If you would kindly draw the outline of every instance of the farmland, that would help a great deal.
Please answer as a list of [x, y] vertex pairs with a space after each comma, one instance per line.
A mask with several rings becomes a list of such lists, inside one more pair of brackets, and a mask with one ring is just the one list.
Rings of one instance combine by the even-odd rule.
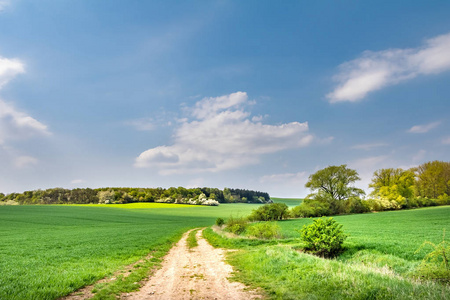
[[235, 204], [213, 207], [183, 206], [170, 204], [141, 203], [143, 204], [129, 204], [127, 208], [108, 207], [95, 205], [87, 206], [51, 205], [33, 206], [0, 206], [0, 268], [2, 275], [0, 279], [0, 299], [53, 299], [69, 293], [75, 289], [94, 282], [110, 274], [119, 268], [135, 261], [153, 251], [167, 251], [183, 232], [190, 228], [211, 225], [217, 216], [227, 217], [231, 214], [248, 214], [255, 206], [251, 205]]
[[[206, 207], [151, 203], [132, 204], [108, 206], [102, 205], [62, 205], [0, 206], [0, 271], [0, 299], [55, 299], [96, 281], [140, 259], [150, 253], [156, 258], [162, 257], [187, 229], [212, 225], [217, 217], [246, 216], [259, 205], [239, 204], [223, 204], [217, 207]], [[442, 239], [442, 229], [450, 230], [450, 206], [411, 210], [342, 216], [335, 217], [349, 237], [345, 245], [347, 249], [337, 260], [328, 261], [295, 251], [299, 243], [297, 230], [304, 224], [311, 223], [311, 219], [279, 221], [284, 239], [280, 241], [260, 242], [254, 240], [240, 241], [227, 241], [226, 247], [244, 249], [230, 254], [229, 261], [240, 271], [237, 279], [253, 286], [262, 286], [271, 298], [293, 298], [310, 294], [319, 297], [329, 297], [333, 291], [342, 289], [341, 297], [348, 298], [352, 296], [366, 298], [372, 294], [376, 298], [388, 298], [394, 296], [406, 298], [442, 298], [443, 289], [441, 285], [415, 285], [409, 280], [410, 274], [427, 253], [427, 249], [414, 253], [425, 239], [438, 244]], [[382, 291], [376, 295], [375, 289]]]

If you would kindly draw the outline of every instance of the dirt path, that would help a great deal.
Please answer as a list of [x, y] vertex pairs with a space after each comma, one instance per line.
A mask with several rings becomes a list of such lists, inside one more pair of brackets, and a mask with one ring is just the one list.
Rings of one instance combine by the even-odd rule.
[[186, 240], [189, 232], [184, 234], [180, 241], [173, 247], [165, 258], [161, 269], [157, 271], [141, 289], [140, 291], [123, 296], [123, 299], [213, 299], [261, 299], [262, 297], [252, 292], [244, 291], [245, 287], [243, 284], [235, 282], [229, 282], [227, 278], [231, 276], [232, 271], [232, 267], [224, 262], [224, 250], [213, 248], [202, 236], [202, 230], [198, 230], [197, 235], [198, 247], [192, 249], [188, 249]]

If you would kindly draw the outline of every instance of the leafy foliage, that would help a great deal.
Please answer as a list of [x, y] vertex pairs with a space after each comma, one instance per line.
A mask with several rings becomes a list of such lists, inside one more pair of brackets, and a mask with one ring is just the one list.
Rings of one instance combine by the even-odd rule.
[[358, 188], [350, 186], [356, 181], [361, 179], [360, 178], [355, 170], [347, 168], [346, 164], [339, 166], [330, 166], [319, 171], [309, 176], [309, 180], [305, 185], [305, 187], [310, 188], [314, 193], [309, 195], [308, 198], [314, 198], [318, 197], [327, 199], [340, 200], [344, 200], [353, 197], [357, 197], [364, 194], [364, 191]]
[[288, 206], [284, 203], [269, 203], [271, 204], [266, 204], [257, 208], [257, 209], [253, 210], [251, 215], [249, 216], [249, 220], [254, 221], [272, 221], [285, 219], [290, 216], [289, 215], [289, 211]]
[[219, 217], [219, 218], [216, 219], [215, 224], [220, 227], [225, 224], [225, 220], [224, 219]]
[[333, 257], [340, 253], [343, 250], [342, 245], [347, 236], [342, 232], [342, 225], [338, 224], [333, 218], [319, 218], [309, 225], [304, 225], [300, 232], [302, 241], [305, 243], [304, 249], [316, 255], [324, 257]]
[[417, 196], [437, 199], [441, 195], [450, 196], [450, 162], [436, 161], [431, 161], [423, 164], [416, 168], [416, 172], [417, 178], [415, 183]]
[[281, 235], [281, 230], [279, 225], [273, 222], [263, 222], [259, 223], [253, 224], [247, 228], [247, 234], [252, 237], [255, 237], [261, 239], [270, 239], [279, 238]]
[[444, 282], [450, 283], [450, 267], [449, 263], [450, 255], [450, 246], [447, 246], [445, 239], [445, 230], [444, 228], [443, 236], [443, 240], [437, 245], [429, 241], [425, 241], [419, 248], [416, 252], [418, 252], [426, 246], [430, 246], [434, 249], [425, 256], [418, 270], [419, 275], [422, 277], [436, 280]]
[[226, 225], [225, 230], [234, 234], [239, 235], [243, 233], [244, 233], [248, 226], [248, 221], [246, 218], [242, 217], [237, 217], [230, 216], [226, 222], [225, 225]]
[[400, 206], [405, 207], [406, 205], [406, 200], [414, 197], [414, 190], [415, 174], [410, 170], [404, 170], [400, 168], [395, 169], [391, 168], [386, 169], [382, 169], [375, 171], [371, 183], [368, 187], [373, 188], [372, 196], [379, 199], [395, 200]]
[[183, 187], [173, 187], [166, 189], [160, 188], [124, 188], [74, 189], [72, 190], [60, 188], [55, 188], [44, 190], [27, 191], [23, 193], [12, 193], [8, 195], [0, 194], [0, 202], [14, 201], [20, 204], [92, 204], [96, 203], [107, 204], [119, 204], [141, 202], [154, 202], [167, 203], [186, 204], [207, 205], [216, 206], [220, 203], [231, 203], [235, 202], [256, 203], [266, 203], [270, 202], [270, 197], [268, 193], [256, 191], [237, 189], [231, 189], [225, 188], [224, 191], [214, 188], [197, 188], [187, 189]]

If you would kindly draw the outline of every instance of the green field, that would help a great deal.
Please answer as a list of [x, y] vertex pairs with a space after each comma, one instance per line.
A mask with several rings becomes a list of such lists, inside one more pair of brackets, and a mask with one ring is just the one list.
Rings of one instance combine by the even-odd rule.
[[149, 203], [139, 205], [131, 204], [114, 206], [98, 205], [68, 205], [52, 206], [48, 205], [32, 206], [0, 206], [0, 299], [54, 299], [67, 294], [85, 285], [91, 284], [118, 269], [137, 260], [153, 251], [165, 251], [189, 228], [212, 225], [217, 217], [226, 218], [232, 214], [238, 216], [245, 216], [258, 205], [235, 204], [223, 205], [218, 207], [188, 206]]
[[278, 222], [285, 238], [277, 243], [270, 241], [258, 244], [251, 240], [240, 239], [232, 240], [223, 238], [209, 231], [205, 235], [216, 246], [243, 250], [229, 254], [229, 262], [241, 272], [236, 273], [236, 279], [256, 287], [264, 287], [270, 298], [277, 299], [435, 299], [450, 299], [450, 288], [443, 285], [426, 282], [422, 283], [416, 281], [415, 271], [423, 258], [433, 249], [425, 248], [420, 252], [414, 253], [426, 239], [436, 244], [442, 241], [443, 229], [450, 232], [450, 206], [410, 210], [342, 216], [333, 217], [342, 225], [345, 232], [349, 237], [345, 243], [346, 251], [336, 259], [327, 260], [296, 251], [301, 248], [298, 231], [303, 225], [311, 223], [312, 219], [287, 220]]
[[303, 201], [303, 199], [297, 198], [279, 198], [271, 197], [271, 201], [272, 200], [277, 203], [285, 203], [288, 207], [292, 207], [300, 205]]
[[[149, 203], [145, 204], [109, 205], [82, 205], [0, 206], [0, 299], [55, 299], [96, 281], [152, 253], [155, 265], [184, 231], [192, 228], [212, 225], [217, 217], [246, 216], [259, 205], [237, 204], [223, 204], [217, 207], [184, 206]], [[298, 234], [295, 230], [312, 219], [287, 220], [279, 222], [285, 239], [281, 241], [262, 242], [254, 240], [227, 241], [227, 246], [247, 249], [232, 254], [229, 259], [240, 271], [239, 280], [255, 286], [262, 286], [272, 298], [295, 299], [299, 295], [314, 295], [318, 298], [326, 298], [328, 292], [341, 288], [351, 294], [339, 294], [343, 298], [355, 295], [366, 298], [372, 293], [378, 298], [397, 296], [401, 298], [442, 298], [442, 286], [415, 285], [406, 279], [427, 252], [414, 253], [423, 241], [428, 240], [437, 243], [441, 241], [443, 228], [450, 232], [450, 206], [410, 210], [335, 217], [338, 222], [344, 225], [345, 232], [350, 235], [346, 243], [347, 251], [336, 260], [327, 261], [296, 252]], [[380, 274], [381, 269], [388, 275]], [[382, 290], [377, 295], [375, 289]]]

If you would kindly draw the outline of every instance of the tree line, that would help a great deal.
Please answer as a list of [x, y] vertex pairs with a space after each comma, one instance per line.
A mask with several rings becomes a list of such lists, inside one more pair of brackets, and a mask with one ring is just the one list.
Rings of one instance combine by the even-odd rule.
[[318, 171], [310, 176], [305, 186], [311, 189], [312, 193], [306, 197], [303, 203], [292, 210], [291, 217], [311, 217], [349, 213], [361, 213], [371, 211], [377, 211], [392, 210], [450, 204], [450, 162], [438, 161], [431, 161], [414, 168], [406, 170], [399, 168], [388, 168], [375, 171], [369, 186], [373, 190], [366, 198], [364, 191], [353, 186], [353, 183], [360, 179], [357, 171], [349, 168], [345, 165], [328, 167]]
[[7, 195], [0, 193], [0, 201], [5, 202], [14, 202], [20, 204], [95, 204], [99, 203], [104, 204], [118, 204], [140, 202], [154, 202], [217, 205], [220, 203], [267, 203], [271, 201], [268, 193], [243, 189], [238, 189], [224, 188], [224, 190], [205, 187], [201, 188], [197, 188], [171, 187], [167, 189], [159, 187], [157, 188], [122, 188], [115, 187], [111, 188], [100, 188], [96, 189], [84, 188], [70, 189], [58, 188], [54, 188], [43, 190], [26, 191], [22, 193], [12, 193]]

